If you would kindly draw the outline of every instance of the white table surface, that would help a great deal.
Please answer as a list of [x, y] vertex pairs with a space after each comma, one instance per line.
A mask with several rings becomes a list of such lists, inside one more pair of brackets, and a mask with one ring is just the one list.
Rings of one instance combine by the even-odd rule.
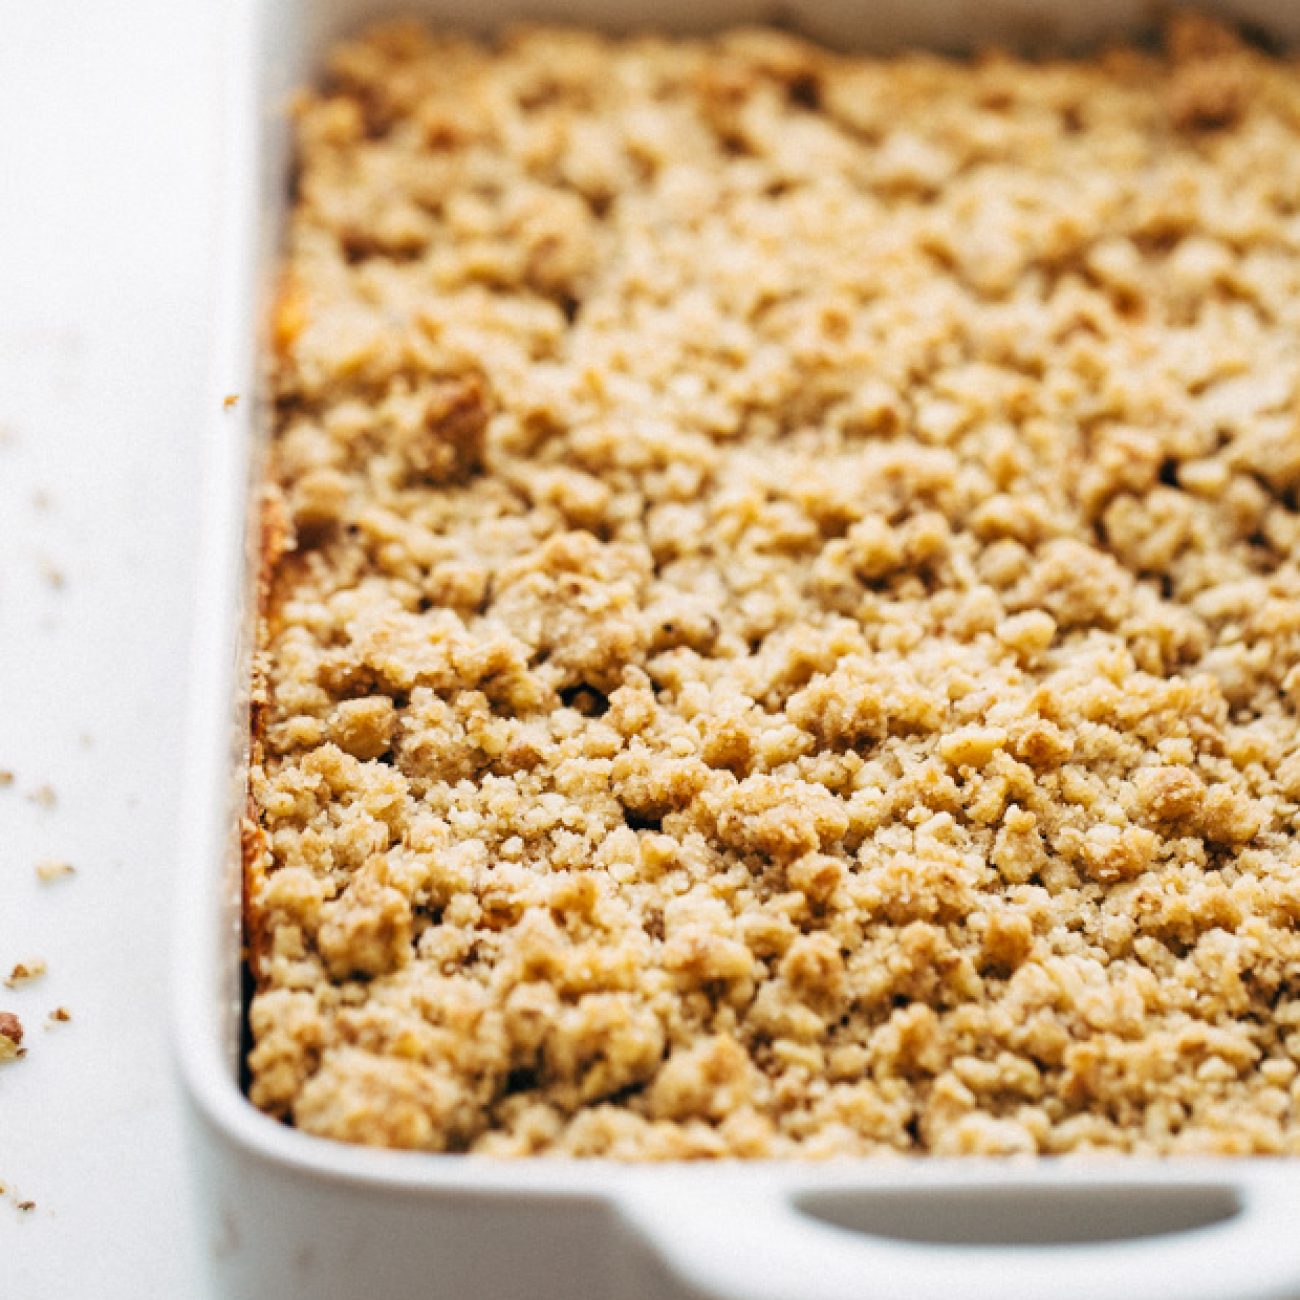
[[[201, 1235], [190, 1213], [178, 1102], [167, 1046], [166, 995], [182, 709], [195, 546], [196, 467], [212, 288], [212, 218], [218, 138], [217, 53], [220, 0], [0, 0], [0, 426], [10, 435], [0, 442], [0, 765], [17, 779], [0, 793], [0, 975], [28, 955], [45, 958], [49, 975], [22, 990], [0, 989], [0, 1007], [23, 1017], [30, 1052], [0, 1072], [0, 1244], [0, 1295], [7, 1300], [135, 1300], [143, 1296], [202, 1297], [197, 1264]], [[39, 885], [33, 864], [50, 856], [75, 863], [75, 879]], [[47, 1012], [60, 1003], [72, 1011], [71, 1023], [44, 1028]], [[44, 784], [55, 790], [57, 806], [45, 809], [28, 797]]]

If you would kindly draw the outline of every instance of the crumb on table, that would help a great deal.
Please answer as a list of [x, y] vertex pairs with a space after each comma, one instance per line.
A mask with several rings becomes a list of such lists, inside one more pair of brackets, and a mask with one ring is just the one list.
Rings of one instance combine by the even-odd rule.
[[22, 1047], [24, 1032], [21, 1021], [16, 1014], [0, 1010], [0, 1062], [10, 1061], [24, 1055], [26, 1049]]
[[47, 967], [45, 961], [39, 958], [30, 958], [24, 961], [16, 963], [12, 968], [10, 974], [4, 979], [4, 985], [9, 988], [16, 988], [39, 979], [47, 973]]

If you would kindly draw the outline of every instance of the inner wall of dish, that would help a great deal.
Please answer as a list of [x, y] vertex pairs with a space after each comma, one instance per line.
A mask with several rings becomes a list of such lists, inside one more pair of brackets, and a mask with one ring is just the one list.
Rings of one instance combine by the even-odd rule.
[[[284, 20], [296, 24], [303, 60], [297, 71], [311, 73], [333, 42], [372, 21], [395, 15], [415, 15], [439, 26], [486, 33], [517, 21], [584, 24], [619, 34], [650, 28], [672, 34], [705, 32], [743, 23], [766, 23], [788, 27], [832, 47], [885, 53], [912, 46], [959, 53], [983, 45], [998, 44], [1027, 53], [1038, 49], [1078, 50], [1105, 40], [1150, 28], [1154, 10], [1143, 0], [1096, 0], [1086, 5], [1053, 0], [800, 0], [777, 4], [767, 0], [662, 0], [650, 10], [629, 0], [539, 0], [520, 3], [467, 0], [300, 0], [285, 6]], [[1283, 0], [1206, 0], [1195, 7], [1257, 28], [1282, 41], [1300, 38], [1300, 11]]]

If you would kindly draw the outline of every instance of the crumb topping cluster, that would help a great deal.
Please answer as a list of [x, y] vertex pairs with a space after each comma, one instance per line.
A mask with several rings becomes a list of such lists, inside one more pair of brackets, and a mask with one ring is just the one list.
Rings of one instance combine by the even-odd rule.
[[252, 998], [251, 1099], [309, 1132], [365, 1143], [445, 1151], [665, 1157], [1066, 1151], [1300, 1152], [1300, 71], [1202, 19], [1179, 19], [1159, 52], [1120, 47], [1079, 62], [840, 57], [767, 30], [675, 41], [526, 29], [493, 47], [400, 25], [338, 47], [326, 88], [298, 106], [299, 177], [273, 331], [276, 417], [246, 859]]

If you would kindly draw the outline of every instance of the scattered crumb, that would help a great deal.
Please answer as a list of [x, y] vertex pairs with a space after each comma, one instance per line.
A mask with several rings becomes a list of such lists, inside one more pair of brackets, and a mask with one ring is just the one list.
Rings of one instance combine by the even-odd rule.
[[41, 574], [44, 581], [52, 588], [56, 590], [62, 590], [66, 585], [66, 576], [62, 570], [50, 560], [44, 558], [41, 562]]
[[68, 877], [76, 873], [76, 868], [66, 861], [54, 859], [46, 859], [37, 863], [35, 869], [38, 879], [47, 883]]
[[225, 396], [223, 403], [223, 409], [229, 410], [237, 406], [240, 399], [238, 394], [229, 394]]
[[8, 788], [14, 784], [15, 778], [14, 773], [9, 770], [0, 770], [0, 789]]
[[48, 1021], [55, 1023], [67, 1023], [71, 1021], [72, 1017], [70, 1010], [64, 1006], [58, 1006], [48, 1014]]
[[30, 958], [23, 962], [16, 963], [4, 983], [7, 988], [15, 988], [34, 981], [44, 976], [47, 969], [45, 961], [38, 958]]
[[53, 499], [49, 492], [44, 489], [38, 489], [31, 495], [31, 503], [34, 509], [42, 513], [47, 513], [53, 508]]
[[36, 1209], [36, 1202], [28, 1198], [24, 1198], [12, 1187], [0, 1182], [0, 1198], [8, 1198], [12, 1200], [17, 1210], [24, 1213], [28, 1213]]
[[51, 809], [57, 805], [57, 796], [52, 786], [44, 784], [29, 794], [28, 799], [33, 803], [42, 808]]
[[10, 1012], [0, 1011], [0, 1063], [25, 1056], [25, 1049], [21, 1046], [24, 1033], [22, 1023], [16, 1015]]

